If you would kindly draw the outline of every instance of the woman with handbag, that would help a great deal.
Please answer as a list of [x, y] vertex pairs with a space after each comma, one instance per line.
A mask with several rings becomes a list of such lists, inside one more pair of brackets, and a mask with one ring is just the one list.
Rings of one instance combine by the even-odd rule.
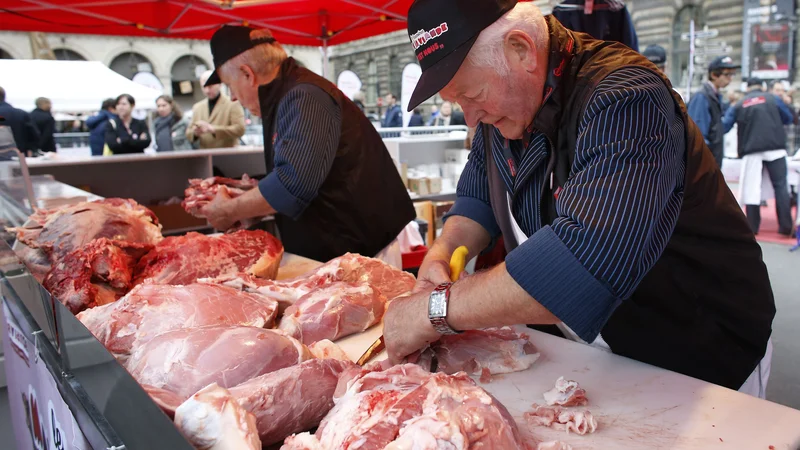
[[131, 114], [135, 104], [134, 98], [128, 94], [123, 94], [116, 98], [116, 109], [117, 117], [109, 119], [109, 125], [106, 129], [104, 155], [113, 154], [143, 153], [145, 148], [149, 147], [151, 140], [147, 125], [144, 121], [133, 118]]
[[186, 137], [186, 130], [188, 123], [184, 117], [180, 108], [169, 95], [162, 95], [156, 99], [158, 117], [155, 119], [154, 132], [156, 147], [156, 151], [161, 152], [175, 150], [191, 150], [192, 148]]

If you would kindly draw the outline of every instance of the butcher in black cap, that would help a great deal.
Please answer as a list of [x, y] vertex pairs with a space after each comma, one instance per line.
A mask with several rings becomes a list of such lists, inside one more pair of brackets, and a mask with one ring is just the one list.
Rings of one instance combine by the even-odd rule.
[[666, 50], [662, 46], [658, 45], [649, 45], [642, 54], [660, 70], [663, 72], [666, 66], [666, 58], [667, 60]]
[[[478, 127], [468, 163], [459, 180], [456, 201], [420, 269], [415, 294], [392, 301], [385, 316], [385, 340], [391, 361], [397, 362], [445, 334], [504, 325], [531, 324], [549, 332], [665, 368], [757, 395], [764, 395], [768, 345], [775, 308], [770, 284], [758, 244], [703, 138], [664, 74], [642, 55], [621, 44], [597, 40], [568, 30], [551, 16], [544, 17], [534, 3], [511, 0], [415, 0], [408, 13], [408, 34], [423, 72], [408, 108], [413, 108], [435, 93], [462, 106], [468, 126]], [[466, 246], [471, 259], [496, 242], [504, 242], [505, 260], [489, 269], [451, 283], [448, 260], [459, 246]]]
[[244, 219], [275, 214], [278, 231], [286, 251], [320, 261], [326, 261], [349, 252], [385, 258], [401, 266], [399, 248], [395, 239], [416, 214], [398, 171], [375, 128], [353, 102], [330, 82], [297, 64], [267, 30], [258, 30], [242, 26], [224, 26], [211, 37], [211, 49], [216, 70], [205, 84], [226, 83], [230, 88], [233, 100], [237, 100], [253, 114], [262, 118], [266, 177], [259, 182], [258, 188], [232, 200], [223, 189], [201, 212], [215, 228], [223, 230]]
[[724, 154], [722, 117], [725, 111], [723, 107], [723, 99], [721, 90], [728, 86], [739, 68], [729, 56], [718, 56], [710, 62], [708, 68], [708, 78], [697, 92], [693, 93], [687, 107], [689, 115], [694, 121], [700, 130], [716, 161], [718, 166], [722, 166]]

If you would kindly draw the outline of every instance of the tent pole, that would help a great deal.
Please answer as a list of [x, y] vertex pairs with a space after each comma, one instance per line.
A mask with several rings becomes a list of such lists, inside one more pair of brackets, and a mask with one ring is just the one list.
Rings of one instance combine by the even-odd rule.
[[328, 45], [328, 41], [327, 39], [323, 39], [323, 77], [327, 78], [329, 73], [329, 58]]

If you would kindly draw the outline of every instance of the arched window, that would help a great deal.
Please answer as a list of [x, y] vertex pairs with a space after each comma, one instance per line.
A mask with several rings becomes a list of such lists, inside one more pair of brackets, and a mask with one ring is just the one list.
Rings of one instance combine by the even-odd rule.
[[377, 101], [379, 95], [378, 90], [378, 83], [377, 62], [373, 59], [368, 60], [367, 88], [367, 103], [374, 105]]
[[172, 95], [175, 100], [180, 106], [184, 110], [190, 109], [194, 103], [203, 98], [202, 88], [199, 83], [199, 78], [202, 73], [209, 69], [208, 63], [202, 59], [191, 54], [182, 56], [174, 62], [171, 69]]
[[138, 72], [153, 72], [152, 63], [144, 56], [135, 52], [124, 52], [113, 59], [109, 67], [116, 72], [130, 79]]
[[77, 52], [70, 49], [64, 48], [60, 48], [52, 50], [57, 60], [72, 61], [85, 61], [86, 59], [84, 56]]
[[[699, 5], [691, 4], [687, 4], [678, 11], [673, 22], [671, 56], [668, 60], [670, 79], [675, 87], [682, 89], [686, 88], [688, 81], [689, 55], [690, 45], [689, 41], [682, 40], [681, 35], [689, 32], [690, 22], [693, 19], [695, 23], [695, 31], [702, 31], [705, 21], [703, 15], [702, 9]], [[693, 86], [702, 82], [704, 75], [703, 70], [699, 70], [696, 64], [693, 76]]]

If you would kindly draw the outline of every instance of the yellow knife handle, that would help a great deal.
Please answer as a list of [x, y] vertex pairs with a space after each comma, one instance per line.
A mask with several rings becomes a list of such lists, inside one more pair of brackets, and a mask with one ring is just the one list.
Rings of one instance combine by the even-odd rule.
[[466, 260], [469, 252], [466, 246], [460, 246], [455, 250], [451, 256], [450, 263], [450, 269], [451, 281], [455, 282], [458, 280], [466, 265]]

